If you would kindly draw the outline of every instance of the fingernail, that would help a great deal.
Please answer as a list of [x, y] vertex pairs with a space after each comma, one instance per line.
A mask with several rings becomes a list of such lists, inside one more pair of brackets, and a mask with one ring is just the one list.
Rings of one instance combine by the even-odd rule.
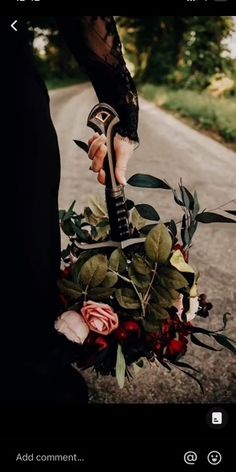
[[127, 182], [125, 178], [124, 176], [122, 179], [122, 183], [124, 186], [128, 183]]

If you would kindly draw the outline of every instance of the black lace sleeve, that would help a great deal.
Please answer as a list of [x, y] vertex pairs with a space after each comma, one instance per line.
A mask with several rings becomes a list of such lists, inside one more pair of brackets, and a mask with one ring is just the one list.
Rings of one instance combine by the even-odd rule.
[[99, 101], [108, 103], [116, 110], [120, 118], [119, 126], [117, 131], [121, 135], [137, 142], [139, 141], [137, 132], [138, 122], [138, 99], [136, 87], [125, 63], [122, 52], [120, 39], [117, 30], [115, 21], [112, 16], [84, 16], [80, 17], [64, 17], [57, 18], [58, 26], [66, 41], [70, 49], [80, 65], [84, 67], [97, 95]]

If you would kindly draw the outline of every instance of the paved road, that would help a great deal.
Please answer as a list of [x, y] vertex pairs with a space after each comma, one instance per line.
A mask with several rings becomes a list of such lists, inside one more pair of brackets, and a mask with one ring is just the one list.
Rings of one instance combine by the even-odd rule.
[[[128, 177], [137, 172], [149, 173], [165, 179], [176, 187], [181, 176], [187, 187], [198, 191], [202, 208], [212, 209], [223, 203], [236, 198], [236, 154], [220, 144], [192, 129], [168, 114], [145, 101], [141, 99], [140, 124], [140, 137], [141, 143], [129, 165]], [[123, 390], [119, 390], [114, 379], [106, 378], [97, 379], [93, 373], [84, 373], [90, 388], [90, 401], [101, 403], [153, 403], [230, 402], [236, 399], [236, 359], [228, 352], [212, 353], [197, 347], [190, 350], [184, 359], [202, 370], [202, 379], [206, 390], [204, 398], [195, 383], [176, 370], [169, 373], [162, 368], [148, 367], [139, 374], [139, 378], [126, 386]], [[62, 161], [62, 173], [60, 195], [60, 207], [65, 208], [76, 198], [78, 210], [83, 208], [90, 194], [103, 194], [103, 188], [97, 184], [95, 175], [88, 170], [89, 162], [85, 154], [74, 145], [73, 139], [78, 138], [86, 140], [92, 132], [86, 127], [86, 118], [91, 108], [97, 101], [92, 89], [86, 84], [51, 92], [51, 106], [54, 123], [58, 134]], [[201, 275], [200, 287], [215, 306], [210, 320], [201, 320], [200, 325], [216, 329], [221, 326], [222, 314], [226, 311], [234, 312], [234, 318], [230, 323], [228, 334], [236, 339], [236, 257], [236, 225], [201, 225], [195, 238], [190, 261], [199, 268]], [[164, 220], [178, 215], [176, 204], [172, 204], [170, 194], [162, 190], [146, 190], [127, 188], [126, 194], [137, 202], [146, 202], [154, 205]]]

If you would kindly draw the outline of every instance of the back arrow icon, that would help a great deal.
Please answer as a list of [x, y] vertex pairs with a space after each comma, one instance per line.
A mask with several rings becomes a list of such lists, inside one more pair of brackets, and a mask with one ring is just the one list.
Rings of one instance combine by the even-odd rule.
[[11, 25], [11, 27], [15, 30], [13, 31], [17, 31], [17, 27], [16, 29], [15, 25], [17, 22], [17, 20], [15, 20]]

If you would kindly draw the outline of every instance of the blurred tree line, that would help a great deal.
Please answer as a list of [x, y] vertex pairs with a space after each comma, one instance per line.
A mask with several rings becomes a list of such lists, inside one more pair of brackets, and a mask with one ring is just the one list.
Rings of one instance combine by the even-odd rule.
[[[213, 77], [218, 76], [233, 78], [236, 74], [235, 62], [227, 52], [227, 46], [224, 40], [230, 36], [234, 29], [233, 19], [229, 16], [189, 16], [185, 17], [171, 16], [139, 16], [135, 17], [116, 17], [117, 22], [127, 58], [133, 63], [136, 80], [141, 83], [149, 82], [193, 89], [203, 90], [210, 84]], [[29, 25], [37, 40], [44, 38], [45, 44], [43, 50], [36, 48], [36, 56], [42, 75], [47, 79], [57, 76], [62, 77], [78, 77], [82, 74], [77, 64], [71, 55], [57, 29], [55, 19], [48, 17], [31, 20]]]
[[234, 23], [231, 16], [194, 16], [190, 17], [166, 16], [155, 17], [151, 16], [144, 17], [120, 17], [118, 21], [126, 53], [135, 66], [135, 74], [138, 81], [145, 82], [150, 82], [158, 84], [169, 84], [173, 86], [184, 86], [185, 88], [202, 89], [206, 88], [215, 74], [224, 74], [231, 77], [234, 72], [234, 61], [229, 57], [225, 41], [234, 30]]

